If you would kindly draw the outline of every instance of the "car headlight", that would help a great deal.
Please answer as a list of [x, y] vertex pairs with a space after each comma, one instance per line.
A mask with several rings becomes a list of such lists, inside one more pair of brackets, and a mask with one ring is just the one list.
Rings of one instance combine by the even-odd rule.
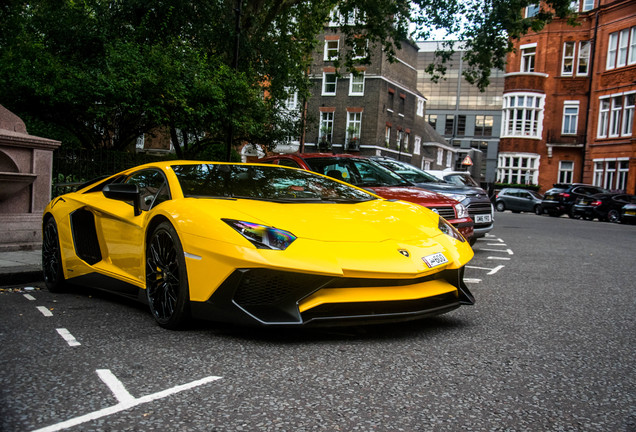
[[439, 217], [438, 228], [445, 234], [458, 240], [462, 242], [466, 241], [464, 237], [459, 233], [459, 231], [443, 218]]
[[445, 196], [452, 199], [460, 202], [464, 201], [467, 197], [468, 196], [463, 194], [445, 193], [441, 193]]
[[275, 228], [254, 223], [230, 219], [221, 219], [248, 240], [259, 249], [285, 250], [297, 237], [290, 232]]
[[470, 216], [467, 209], [463, 204], [459, 203], [455, 205], [456, 215], [457, 213], [457, 218], [463, 218], [470, 217]]

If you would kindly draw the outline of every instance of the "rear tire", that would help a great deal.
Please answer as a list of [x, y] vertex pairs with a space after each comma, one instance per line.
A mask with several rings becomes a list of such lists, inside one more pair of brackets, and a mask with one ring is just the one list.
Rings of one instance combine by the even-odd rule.
[[618, 223], [620, 220], [620, 215], [618, 211], [614, 209], [613, 209], [609, 211], [607, 215], [607, 219], [609, 222]]
[[54, 293], [63, 291], [65, 285], [65, 281], [61, 257], [61, 250], [57, 225], [53, 217], [50, 217], [45, 223], [43, 228], [42, 261], [43, 275], [46, 286], [49, 291]]
[[182, 328], [186, 325], [190, 318], [189, 297], [189, 287], [184, 253], [181, 243], [175, 230], [169, 222], [163, 222], [156, 227], [149, 238], [146, 253], [146, 292], [150, 310], [157, 323], [162, 327], [174, 330]]

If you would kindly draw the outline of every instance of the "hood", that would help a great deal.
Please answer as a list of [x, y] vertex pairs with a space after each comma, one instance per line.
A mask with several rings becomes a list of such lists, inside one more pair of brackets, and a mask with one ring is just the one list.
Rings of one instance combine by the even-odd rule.
[[414, 186], [395, 186], [393, 187], [374, 187], [366, 188], [374, 193], [386, 199], [395, 199], [413, 203], [428, 207], [435, 206], [452, 206], [458, 202], [438, 193]]
[[438, 228], [438, 216], [409, 203], [378, 200], [352, 204], [340, 203], [336, 204], [324, 203], [281, 203], [253, 200], [223, 200], [187, 198], [179, 201], [178, 207], [181, 219], [188, 213], [187, 223], [179, 225], [181, 229], [195, 235], [212, 236], [204, 231], [228, 227], [221, 219], [226, 218], [256, 223], [288, 231], [297, 237], [322, 241], [345, 242], [375, 242], [388, 240], [405, 241], [424, 236], [430, 238], [441, 234]]
[[477, 197], [482, 196], [487, 197], [486, 192], [482, 188], [466, 186], [461, 186], [453, 184], [441, 182], [437, 183], [431, 182], [425, 182], [421, 183], [415, 183], [416, 186], [422, 188], [430, 190], [436, 192], [441, 193], [460, 194], [472, 197]]

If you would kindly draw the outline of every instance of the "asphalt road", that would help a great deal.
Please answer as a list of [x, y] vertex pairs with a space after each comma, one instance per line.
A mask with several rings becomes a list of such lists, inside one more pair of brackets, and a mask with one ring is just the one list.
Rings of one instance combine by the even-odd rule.
[[197, 323], [189, 331], [173, 332], [158, 328], [144, 307], [97, 292], [74, 292], [54, 295], [38, 288], [0, 291], [0, 431], [64, 430], [75, 431], [590, 431], [636, 431], [636, 318], [635, 277], [636, 227], [505, 212], [498, 214], [493, 235], [476, 242], [476, 255], [465, 275], [478, 303], [437, 318], [403, 324], [323, 330], [267, 331]]

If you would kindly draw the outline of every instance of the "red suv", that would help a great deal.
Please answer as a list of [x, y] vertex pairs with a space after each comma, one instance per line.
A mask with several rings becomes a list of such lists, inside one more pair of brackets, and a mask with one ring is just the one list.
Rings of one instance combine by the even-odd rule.
[[474, 222], [470, 217], [466, 208], [459, 202], [440, 194], [416, 187], [391, 171], [367, 159], [348, 154], [308, 153], [299, 153], [270, 156], [261, 159], [257, 162], [274, 164], [303, 169], [312, 171], [338, 179], [368, 190], [377, 195], [387, 199], [394, 199], [406, 201], [418, 204], [428, 208], [442, 216], [458, 230], [469, 242], [473, 236], [473, 230]]

